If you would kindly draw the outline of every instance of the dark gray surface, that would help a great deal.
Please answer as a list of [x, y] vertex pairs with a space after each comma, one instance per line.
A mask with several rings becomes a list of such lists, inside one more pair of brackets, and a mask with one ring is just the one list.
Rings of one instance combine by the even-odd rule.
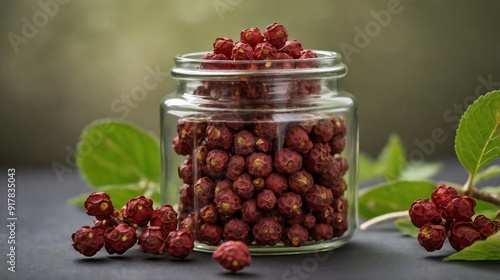
[[[92, 219], [80, 210], [66, 203], [67, 199], [81, 193], [88, 193], [92, 190], [79, 177], [77, 173], [66, 174], [60, 183], [50, 169], [40, 170], [16, 168], [17, 186], [16, 209], [18, 218], [16, 230], [16, 273], [7, 272], [7, 221], [6, 190], [7, 170], [1, 170], [0, 180], [4, 186], [0, 195], [1, 203], [1, 216], [5, 225], [0, 226], [1, 263], [0, 279], [204, 279], [219, 279], [230, 278], [251, 279], [500, 279], [500, 262], [445, 262], [440, 259], [454, 251], [447, 245], [440, 251], [429, 253], [419, 246], [415, 239], [405, 237], [394, 228], [390, 222], [376, 227], [366, 232], [356, 232], [355, 236], [347, 245], [329, 252], [305, 255], [264, 257], [254, 257], [252, 265], [235, 275], [225, 272], [208, 254], [195, 252], [183, 261], [178, 261], [166, 256], [155, 256], [141, 253], [137, 246], [121, 256], [109, 256], [103, 250], [90, 259], [82, 256], [71, 248], [71, 234], [82, 226], [91, 224]], [[457, 163], [449, 162], [437, 179], [461, 182], [465, 180], [465, 174]], [[298, 269], [299, 273], [293, 272]]]

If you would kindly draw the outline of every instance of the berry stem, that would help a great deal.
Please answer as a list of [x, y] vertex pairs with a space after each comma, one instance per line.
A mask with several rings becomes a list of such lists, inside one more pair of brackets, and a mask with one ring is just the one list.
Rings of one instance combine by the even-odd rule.
[[500, 196], [496, 194], [485, 192], [477, 189], [473, 186], [474, 174], [470, 174], [468, 179], [464, 185], [462, 189], [463, 193], [476, 199], [478, 199], [489, 202], [496, 205], [500, 205]]
[[387, 213], [373, 218], [365, 222], [360, 225], [360, 230], [365, 231], [370, 227], [382, 222], [389, 220], [397, 219], [399, 218], [408, 217], [408, 212], [409, 211], [405, 210], [404, 211], [400, 211]]

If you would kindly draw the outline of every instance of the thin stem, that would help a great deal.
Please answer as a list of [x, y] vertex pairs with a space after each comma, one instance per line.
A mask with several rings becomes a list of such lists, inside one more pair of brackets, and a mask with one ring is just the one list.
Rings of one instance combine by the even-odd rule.
[[370, 227], [379, 223], [389, 220], [401, 218], [406, 217], [408, 216], [408, 212], [409, 211], [405, 210], [404, 211], [392, 212], [381, 215], [373, 218], [367, 221], [360, 225], [360, 230], [364, 231], [368, 229]]
[[500, 206], [500, 196], [496, 194], [486, 192], [478, 190], [474, 188], [471, 189], [470, 195], [474, 198], [489, 202]]

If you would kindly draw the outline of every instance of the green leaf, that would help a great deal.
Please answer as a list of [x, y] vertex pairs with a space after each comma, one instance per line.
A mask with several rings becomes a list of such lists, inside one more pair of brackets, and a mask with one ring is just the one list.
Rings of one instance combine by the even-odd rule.
[[467, 260], [471, 261], [480, 260], [500, 260], [500, 232], [484, 240], [474, 242], [471, 246], [467, 247], [461, 251], [449, 256], [443, 260], [447, 261], [460, 260]]
[[[137, 188], [132, 188], [125, 186], [108, 186], [100, 188], [100, 191], [106, 192], [110, 197], [112, 203], [114, 207], [118, 210], [122, 208], [130, 199], [144, 194], [144, 190]], [[83, 210], [84, 206], [84, 202], [90, 194], [82, 194], [70, 199], [68, 202], [73, 205], [81, 207]]]
[[478, 171], [496, 158], [500, 157], [500, 91], [492, 91], [483, 96], [479, 97], [473, 104], [469, 106], [460, 121], [455, 140], [455, 148], [457, 156], [461, 163], [469, 172], [472, 178]]
[[387, 180], [391, 180], [398, 179], [406, 161], [406, 156], [404, 148], [398, 135], [392, 134], [389, 139], [387, 144], [382, 150], [378, 158], [377, 163], [377, 168], [376, 172], [383, 175]]
[[437, 187], [434, 183], [426, 181], [394, 181], [392, 182], [384, 183], [368, 188], [362, 190], [359, 197], [359, 213], [363, 218], [368, 219], [387, 213], [397, 211], [408, 210], [415, 199], [424, 198], [430, 198], [431, 193]]
[[475, 177], [474, 176], [474, 180], [473, 184], [475, 185], [480, 182], [484, 181], [497, 176], [500, 176], [500, 165], [493, 165], [477, 173]]
[[411, 162], [406, 164], [400, 175], [400, 180], [420, 180], [427, 179], [435, 175], [440, 171], [442, 167], [442, 163], [431, 163], [415, 162]]
[[137, 127], [125, 122], [113, 120], [101, 120], [93, 123], [83, 131], [81, 140], [78, 146], [78, 164], [80, 171], [86, 180], [93, 186], [122, 185], [137, 183], [141, 181], [149, 181], [158, 183], [160, 174], [160, 150], [158, 140]]
[[363, 153], [360, 153], [358, 157], [359, 168], [358, 169], [358, 178], [360, 182], [365, 181], [373, 179], [377, 177], [382, 174], [378, 174], [376, 168], [376, 162], [372, 158], [367, 155]]
[[406, 218], [401, 218], [395, 221], [395, 226], [402, 232], [407, 235], [411, 237], [417, 237], [420, 231], [419, 228], [415, 227], [411, 222], [410, 218], [408, 217], [404, 217]]

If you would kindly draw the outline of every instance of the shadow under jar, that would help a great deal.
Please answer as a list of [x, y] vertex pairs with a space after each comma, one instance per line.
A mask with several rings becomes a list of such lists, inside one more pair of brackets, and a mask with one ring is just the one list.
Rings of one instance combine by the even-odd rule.
[[171, 76], [177, 80], [177, 91], [165, 97], [161, 104], [162, 202], [176, 206], [181, 220], [189, 216], [194, 217], [195, 250], [211, 252], [222, 242], [229, 240], [240, 240], [247, 243], [252, 254], [293, 254], [323, 251], [339, 247], [351, 239], [357, 225], [357, 174], [358, 136], [357, 103], [352, 95], [340, 89], [339, 80], [348, 72], [338, 53], [316, 50], [317, 58], [263, 61], [224, 61], [202, 60], [204, 53], [191, 53], [175, 57], [175, 67], [171, 69]]

